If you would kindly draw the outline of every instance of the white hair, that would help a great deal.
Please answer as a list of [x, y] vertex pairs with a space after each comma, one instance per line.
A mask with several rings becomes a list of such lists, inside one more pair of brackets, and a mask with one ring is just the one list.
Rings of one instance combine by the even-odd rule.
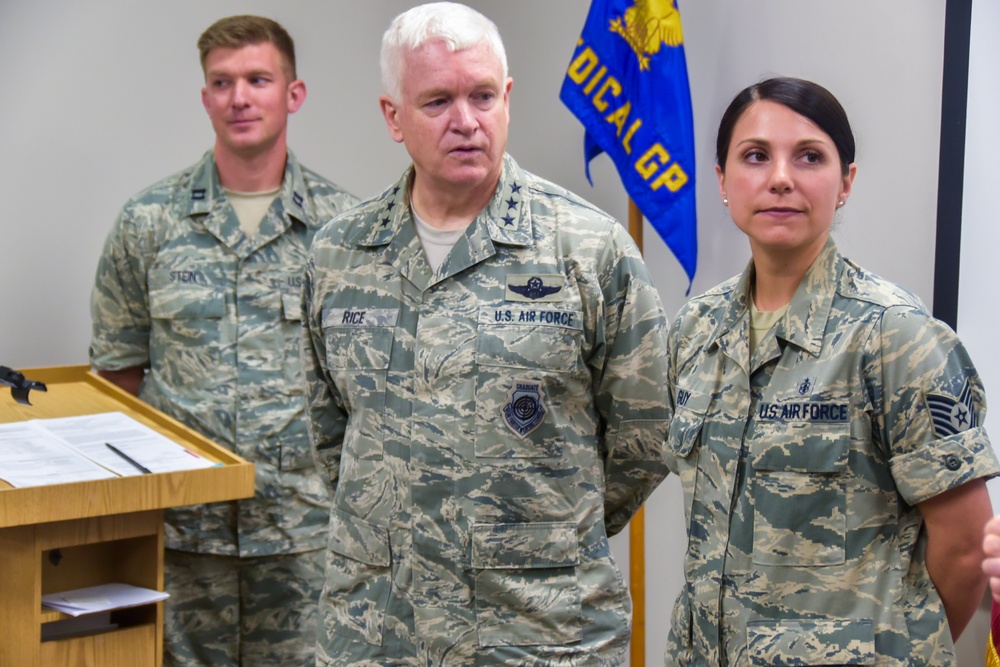
[[426, 43], [436, 40], [443, 41], [451, 52], [460, 51], [482, 44], [488, 45], [502, 66], [502, 82], [508, 78], [508, 68], [506, 54], [498, 29], [493, 22], [477, 11], [459, 3], [449, 2], [434, 2], [415, 7], [397, 16], [383, 35], [380, 60], [382, 84], [385, 93], [395, 101], [400, 100], [402, 72], [406, 53], [414, 50]]

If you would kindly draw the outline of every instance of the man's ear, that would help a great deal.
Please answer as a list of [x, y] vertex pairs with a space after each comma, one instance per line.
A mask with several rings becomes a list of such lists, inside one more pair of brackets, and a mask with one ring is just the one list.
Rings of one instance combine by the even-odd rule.
[[402, 130], [398, 121], [398, 110], [395, 102], [387, 95], [381, 95], [379, 98], [379, 104], [391, 137], [396, 143], [402, 143], [404, 139]]
[[307, 95], [306, 86], [303, 80], [294, 80], [288, 85], [287, 94], [287, 99], [288, 113], [293, 114], [301, 107], [305, 100]]

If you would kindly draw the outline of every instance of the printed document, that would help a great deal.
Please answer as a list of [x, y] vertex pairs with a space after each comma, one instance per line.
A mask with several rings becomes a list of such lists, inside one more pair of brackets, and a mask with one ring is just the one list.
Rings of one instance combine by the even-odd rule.
[[75, 417], [33, 420], [0, 424], [0, 477], [16, 488], [93, 480], [145, 474], [142, 469], [155, 473], [213, 467], [216, 463], [182, 446], [123, 413], [113, 412]]

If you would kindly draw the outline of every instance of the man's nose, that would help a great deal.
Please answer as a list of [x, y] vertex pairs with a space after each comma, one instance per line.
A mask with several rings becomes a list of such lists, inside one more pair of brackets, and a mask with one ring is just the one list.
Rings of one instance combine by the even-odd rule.
[[235, 107], [243, 107], [247, 106], [248, 102], [249, 83], [238, 78], [234, 83], [231, 103]]
[[452, 126], [454, 130], [463, 134], [468, 134], [475, 130], [478, 124], [474, 110], [468, 102], [460, 100], [453, 104], [451, 109], [452, 119]]

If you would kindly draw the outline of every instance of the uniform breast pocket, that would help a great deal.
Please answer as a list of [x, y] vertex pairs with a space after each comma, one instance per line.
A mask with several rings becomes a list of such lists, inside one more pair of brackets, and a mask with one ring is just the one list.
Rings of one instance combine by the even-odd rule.
[[549, 309], [507, 307], [483, 309], [480, 314], [476, 343], [476, 425], [475, 452], [477, 456], [494, 458], [560, 457], [567, 430], [573, 427], [564, 417], [589, 394], [589, 376], [582, 361], [582, 314], [576, 311]]
[[212, 375], [212, 369], [218, 368], [226, 347], [231, 342], [225, 338], [222, 324], [225, 313], [225, 298], [222, 286], [216, 283], [207, 271], [150, 270], [148, 277], [149, 308], [152, 325], [151, 363], [158, 372], [170, 378], [173, 385], [211, 389], [218, 386], [220, 380]]
[[753, 562], [760, 565], [781, 566], [821, 566], [845, 563], [847, 485], [850, 436], [849, 423], [775, 422], [757, 422], [756, 432], [749, 445], [753, 478], [754, 524]]
[[685, 462], [691, 459], [691, 455], [700, 441], [702, 429], [711, 398], [709, 395], [678, 387], [675, 398], [675, 410], [669, 426], [666, 445], [666, 456], [669, 469], [676, 474], [680, 474]]
[[377, 460], [382, 458], [383, 450], [387, 376], [393, 341], [394, 331], [392, 327], [330, 327], [324, 329], [328, 369], [350, 413], [350, 419], [344, 443], [345, 453], [359, 460]]
[[472, 527], [472, 566], [475, 571], [475, 606], [480, 646], [561, 645], [580, 641], [582, 632], [581, 594], [577, 580], [576, 567], [579, 563], [579, 550], [576, 524], [569, 522], [544, 522], [528, 524], [479, 524]]

